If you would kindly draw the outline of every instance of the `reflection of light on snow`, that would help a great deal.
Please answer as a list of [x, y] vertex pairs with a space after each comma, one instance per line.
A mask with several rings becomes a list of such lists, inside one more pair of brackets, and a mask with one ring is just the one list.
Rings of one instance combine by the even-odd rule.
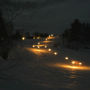
[[86, 66], [75, 66], [64, 64], [56, 64], [56, 67], [60, 67], [68, 69], [77, 70], [90, 70], [90, 67]]
[[54, 39], [56, 38], [52, 36], [48, 36], [50, 37], [47, 37], [47, 39]]
[[44, 47], [46, 45], [43, 44], [39, 44], [41, 45], [34, 45], [31, 47]]
[[70, 62], [73, 64], [75, 64], [75, 61]]
[[57, 64], [48, 64], [48, 66], [55, 67], [62, 68], [70, 70], [90, 70], [90, 66], [75, 66], [67, 64], [63, 64], [59, 63], [61, 64], [55, 63]]
[[53, 41], [51, 41], [43, 41], [43, 43], [49, 43]]
[[47, 53], [49, 52], [45, 49], [41, 49], [33, 48], [26, 48], [26, 50], [27, 50], [34, 53], [34, 54], [39, 55], [46, 53]]

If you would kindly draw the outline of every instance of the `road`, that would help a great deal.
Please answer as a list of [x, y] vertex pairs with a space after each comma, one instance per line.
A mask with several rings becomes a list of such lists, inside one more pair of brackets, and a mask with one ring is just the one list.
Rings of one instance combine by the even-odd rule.
[[[55, 38], [54, 38], [51, 40], [52, 42], [46, 42], [50, 39], [46, 40], [28, 40], [22, 41], [17, 44], [17, 47], [13, 48], [9, 56], [8, 61], [4, 61], [1, 57], [0, 62], [0, 89], [3, 90], [90, 90], [90, 85], [89, 87], [90, 79], [90, 71], [88, 70], [78, 70], [70, 68], [67, 68], [69, 69], [60, 66], [60, 65], [65, 64], [65, 65], [69, 63], [65, 59], [66, 55], [67, 56], [71, 59], [75, 59], [83, 61], [85, 60], [86, 64], [89, 63], [90, 63], [89, 58], [90, 56], [85, 52], [77, 52], [72, 50], [64, 49], [63, 49], [59, 47], [53, 47], [53, 43], [54, 41], [55, 43]], [[54, 54], [54, 52], [57, 52], [57, 54]], [[32, 46], [35, 45], [35, 47]], [[43, 45], [44, 43], [44, 47]], [[46, 46], [48, 47], [45, 47]]]

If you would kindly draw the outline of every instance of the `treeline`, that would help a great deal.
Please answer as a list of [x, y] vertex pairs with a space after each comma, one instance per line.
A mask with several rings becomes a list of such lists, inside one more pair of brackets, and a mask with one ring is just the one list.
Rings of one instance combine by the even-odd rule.
[[67, 46], [68, 47], [74, 47], [72, 48], [77, 47], [81, 45], [90, 45], [90, 24], [88, 23], [82, 23], [77, 19], [75, 19], [73, 23], [72, 23], [70, 28], [65, 30], [63, 34], [63, 44]]
[[16, 32], [13, 36], [13, 39], [17, 39], [18, 40], [22, 38], [24, 36], [28, 39], [33, 39], [33, 38], [37, 39], [38, 37], [41, 38], [45, 38], [50, 35], [47, 33], [35, 32], [34, 33], [28, 32], [20, 32], [20, 30], [16, 30]]

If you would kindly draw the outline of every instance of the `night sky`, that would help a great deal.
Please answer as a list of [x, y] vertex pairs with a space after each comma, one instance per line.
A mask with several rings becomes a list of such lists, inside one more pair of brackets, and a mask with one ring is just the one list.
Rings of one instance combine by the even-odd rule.
[[23, 11], [23, 13], [22, 13], [18, 16], [14, 22], [15, 23], [15, 27], [20, 29], [24, 29], [25, 31], [38, 32], [38, 31], [41, 32], [59, 33], [63, 32], [65, 29], [70, 27], [70, 25], [73, 21], [73, 20], [78, 18], [82, 22], [90, 22], [90, 0], [16, 0], [17, 2], [19, 1], [23, 2], [21, 1], [27, 2], [25, 1], [35, 2], [37, 3], [37, 7], [33, 9], [28, 9]]

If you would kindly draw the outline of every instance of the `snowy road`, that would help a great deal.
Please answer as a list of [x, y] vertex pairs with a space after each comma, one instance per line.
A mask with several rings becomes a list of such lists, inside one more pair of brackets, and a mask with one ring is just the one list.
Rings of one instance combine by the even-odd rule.
[[[52, 44], [48, 44], [48, 48], [52, 48], [52, 50], [50, 53], [46, 47], [46, 49], [42, 47], [43, 48], [35, 48], [38, 49], [44, 49], [46, 50], [45, 53], [39, 52], [42, 54], [36, 54], [34, 53], [39, 53], [31, 49], [35, 49], [31, 46], [35, 43], [37, 43], [37, 41], [30, 40], [26, 40], [24, 41], [20, 41], [22, 42], [18, 43], [17, 47], [13, 48], [9, 56], [8, 61], [4, 61], [1, 57], [0, 60], [0, 90], [90, 90], [90, 84], [89, 86], [90, 80], [90, 71], [88, 70], [85, 71], [71, 70], [72, 69], [68, 70], [63, 68], [57, 67], [55, 67], [51, 66], [57, 63], [66, 63], [65, 59], [63, 59], [67, 56], [74, 59], [81, 60], [87, 65], [89, 65], [90, 63], [89, 58], [90, 60], [89, 51], [75, 51], [66, 49], [58, 48], [54, 48], [53, 49]], [[53, 52], [58, 52], [58, 55], [54, 55]]]

